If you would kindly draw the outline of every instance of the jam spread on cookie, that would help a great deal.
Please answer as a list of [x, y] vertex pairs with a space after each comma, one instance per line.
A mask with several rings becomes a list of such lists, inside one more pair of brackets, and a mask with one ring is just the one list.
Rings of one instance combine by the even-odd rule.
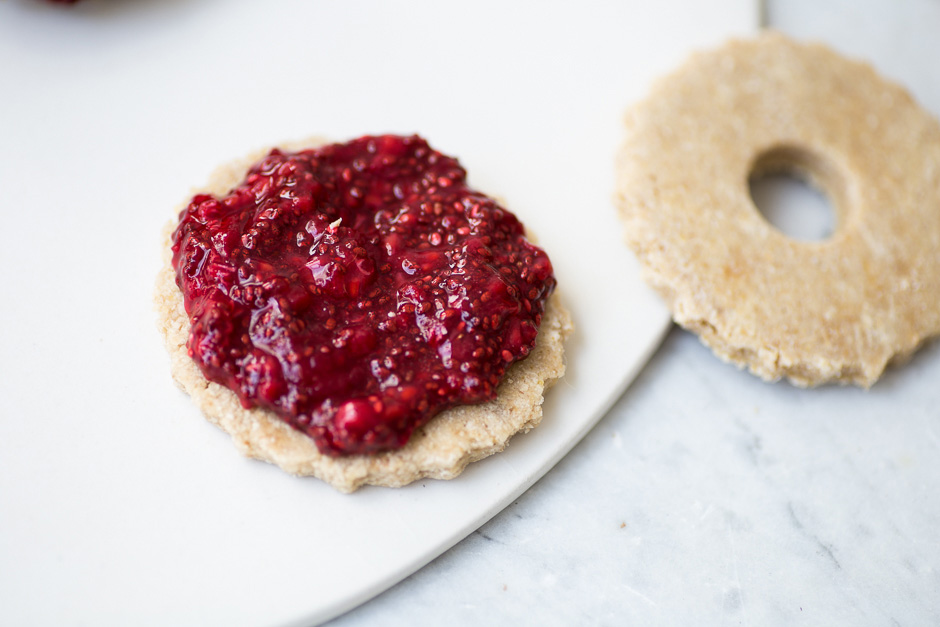
[[206, 377], [235, 391], [244, 406], [272, 409], [290, 425], [312, 437], [321, 452], [332, 455], [370, 453], [404, 446], [414, 429], [449, 407], [491, 400], [507, 368], [532, 350], [546, 300], [556, 285], [547, 254], [526, 240], [521, 223], [493, 200], [465, 185], [466, 173], [456, 160], [432, 149], [421, 137], [379, 136], [292, 153], [275, 150], [250, 169], [242, 183], [222, 198], [198, 194], [180, 214], [180, 223], [173, 235], [173, 264], [192, 326], [187, 349]]

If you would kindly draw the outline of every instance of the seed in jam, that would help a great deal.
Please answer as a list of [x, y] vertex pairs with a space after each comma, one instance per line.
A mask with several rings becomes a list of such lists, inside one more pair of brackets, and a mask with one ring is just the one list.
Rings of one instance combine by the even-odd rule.
[[223, 197], [200, 194], [182, 211], [173, 238], [173, 264], [191, 326], [187, 350], [208, 379], [234, 390], [244, 407], [265, 407], [314, 440], [321, 452], [331, 455], [370, 453], [403, 447], [415, 429], [448, 407], [491, 401], [507, 368], [532, 350], [546, 300], [556, 286], [551, 264], [544, 251], [528, 242], [517, 218], [486, 196], [467, 187], [465, 171], [456, 160], [432, 149], [422, 138], [385, 135], [291, 153], [275, 149], [249, 170], [243, 182]]

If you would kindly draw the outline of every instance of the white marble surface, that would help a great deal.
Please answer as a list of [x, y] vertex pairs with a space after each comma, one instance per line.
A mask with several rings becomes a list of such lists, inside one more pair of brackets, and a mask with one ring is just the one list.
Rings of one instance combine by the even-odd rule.
[[[594, 431], [553, 471], [491, 522], [401, 584], [335, 621], [335, 625], [497, 624], [818, 625], [938, 625], [940, 620], [940, 348], [937, 342], [920, 351], [908, 365], [891, 370], [871, 391], [833, 387], [804, 391], [785, 384], [767, 384], [720, 362], [691, 335], [674, 329], [640, 378]], [[881, 72], [907, 85], [923, 105], [940, 114], [940, 0], [776, 0], [769, 1], [766, 23], [798, 37], [824, 40], [848, 54], [870, 60]]]

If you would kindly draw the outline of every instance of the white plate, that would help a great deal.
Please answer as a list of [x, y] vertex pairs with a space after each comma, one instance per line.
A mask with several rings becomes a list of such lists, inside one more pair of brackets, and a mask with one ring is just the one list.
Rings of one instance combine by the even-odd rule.
[[[642, 365], [668, 325], [667, 313], [639, 280], [611, 206], [612, 166], [622, 109], [646, 89], [651, 78], [679, 61], [690, 49], [754, 27], [757, 12], [751, 0], [596, 3], [587, 9], [552, 3], [408, 3], [352, 2], [337, 3], [169, 0], [86, 0], [74, 7], [49, 6], [41, 0], [0, 0], [0, 175], [4, 192], [0, 267], [4, 271], [0, 389], [0, 609], [9, 624], [301, 624], [338, 614], [406, 576], [478, 527], [539, 478], [592, 427]], [[561, 289], [579, 327], [569, 346], [569, 376], [549, 395], [543, 425], [451, 482], [424, 481], [402, 490], [368, 489], [344, 497], [317, 481], [291, 478], [272, 467], [238, 457], [228, 438], [204, 421], [171, 382], [149, 299], [159, 260], [159, 231], [174, 207], [218, 163], [283, 139], [322, 133], [338, 139], [386, 131], [422, 133], [438, 148], [461, 158], [475, 187], [500, 196], [537, 234], [555, 263]]]

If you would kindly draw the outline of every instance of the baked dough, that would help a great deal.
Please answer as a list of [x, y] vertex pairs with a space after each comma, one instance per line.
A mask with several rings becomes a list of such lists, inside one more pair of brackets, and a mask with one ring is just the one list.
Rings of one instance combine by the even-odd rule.
[[[188, 356], [186, 347], [190, 326], [171, 263], [170, 237], [177, 224], [175, 219], [165, 229], [163, 244], [164, 265], [158, 277], [155, 298], [159, 326], [169, 350], [172, 376], [210, 421], [231, 435], [236, 447], [245, 455], [275, 464], [291, 474], [316, 476], [343, 492], [351, 492], [364, 485], [399, 487], [421, 478], [450, 479], [459, 475], [468, 464], [503, 450], [515, 433], [528, 431], [541, 421], [543, 394], [564, 373], [563, 342], [572, 329], [570, 316], [561, 305], [556, 292], [547, 303], [535, 345], [528, 357], [508, 368], [495, 400], [484, 404], [456, 407], [439, 414], [425, 425], [415, 430], [408, 444], [401, 449], [377, 454], [334, 457], [321, 454], [312, 439], [287, 425], [272, 412], [258, 408], [244, 409], [233, 391], [207, 381], [193, 360]], [[224, 194], [241, 181], [247, 168], [265, 154], [266, 150], [219, 168], [202, 192], [218, 195]], [[300, 149], [324, 143], [321, 139], [285, 145], [286, 149]]]
[[[870, 387], [889, 362], [909, 356], [925, 339], [940, 333], [940, 124], [901, 87], [879, 77], [869, 65], [846, 59], [824, 46], [801, 44], [774, 33], [765, 33], [752, 40], [732, 41], [719, 49], [693, 55], [683, 67], [656, 84], [647, 98], [627, 112], [627, 139], [618, 157], [617, 203], [626, 225], [626, 239], [640, 260], [647, 279], [670, 304], [676, 322], [695, 333], [720, 357], [771, 381], [783, 377], [802, 387], [835, 381]], [[836, 211], [837, 226], [831, 238], [817, 242], [796, 241], [779, 232], [761, 216], [748, 193], [748, 177], [783, 170], [804, 178], [826, 192]]]

